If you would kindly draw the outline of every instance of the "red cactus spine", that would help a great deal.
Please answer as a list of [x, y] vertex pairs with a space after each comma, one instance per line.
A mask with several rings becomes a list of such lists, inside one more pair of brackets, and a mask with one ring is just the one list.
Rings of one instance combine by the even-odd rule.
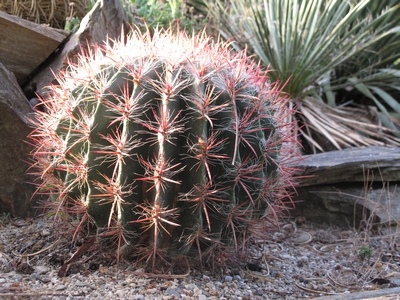
[[284, 147], [294, 136], [290, 124], [285, 123], [286, 101], [275, 84], [268, 83], [267, 74], [242, 53], [232, 54], [228, 44], [214, 44], [202, 35], [190, 38], [184, 34], [159, 31], [151, 35], [134, 33], [123, 43], [81, 56], [78, 64], [70, 66], [60, 77], [58, 86], [53, 86], [51, 96], [44, 100], [47, 112], [37, 112], [37, 128], [30, 134], [37, 146], [33, 156], [36, 162], [34, 166], [43, 180], [40, 190], [53, 194], [53, 202], [59, 211], [75, 212], [94, 221], [100, 241], [108, 241], [110, 237], [116, 237], [118, 248], [148, 247], [148, 257], [156, 258], [163, 249], [170, 255], [199, 255], [214, 244], [224, 245], [234, 244], [236, 249], [248, 226], [265, 215], [279, 209], [281, 198], [291, 183], [291, 171], [286, 162], [292, 155]]

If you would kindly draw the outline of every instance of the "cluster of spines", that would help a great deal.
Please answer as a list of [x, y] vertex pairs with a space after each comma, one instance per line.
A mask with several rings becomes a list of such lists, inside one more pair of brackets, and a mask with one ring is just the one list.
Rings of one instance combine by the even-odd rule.
[[242, 53], [231, 54], [227, 45], [214, 45], [202, 36], [188, 38], [182, 33], [173, 36], [169, 33], [156, 32], [154, 36], [134, 34], [128, 40], [83, 56], [80, 61], [59, 78], [60, 85], [53, 87], [51, 96], [44, 101], [46, 112], [37, 112], [37, 129], [30, 135], [37, 146], [34, 156], [35, 164], [43, 181], [39, 189], [53, 195], [51, 205], [57, 205], [56, 212], [76, 213], [82, 216], [82, 220], [92, 219], [98, 228], [97, 233], [100, 237], [114, 237], [119, 248], [123, 245], [150, 249], [144, 257], [155, 259], [165, 248], [170, 253], [184, 254], [194, 249], [200, 256], [204, 249], [212, 246], [233, 243], [237, 251], [249, 227], [267, 211], [275, 215], [280, 208], [280, 201], [291, 182], [291, 171], [282, 159], [291, 157], [282, 146], [294, 137], [289, 125], [282, 119], [286, 117], [286, 102], [277, 85], [267, 83], [267, 76]]

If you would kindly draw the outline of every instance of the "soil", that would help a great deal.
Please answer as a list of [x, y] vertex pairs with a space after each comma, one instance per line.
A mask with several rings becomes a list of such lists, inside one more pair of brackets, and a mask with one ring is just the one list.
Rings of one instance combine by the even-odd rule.
[[146, 272], [145, 262], [135, 263], [124, 261], [117, 262], [114, 256], [100, 249], [93, 240], [83, 238], [79, 236], [73, 237], [69, 223], [56, 223], [52, 218], [20, 219], [11, 219], [4, 215], [0, 223], [0, 299], [101, 299], [105, 297], [109, 299], [300, 299], [377, 290], [400, 286], [400, 228], [379, 226], [367, 224], [361, 229], [342, 229], [320, 224], [313, 224], [299, 218], [295, 220], [282, 222], [279, 230], [273, 232], [269, 240], [259, 240], [250, 245], [240, 268], [227, 268], [220, 272], [203, 270], [192, 268], [187, 272], [183, 269], [177, 273], [166, 270], [165, 275]]

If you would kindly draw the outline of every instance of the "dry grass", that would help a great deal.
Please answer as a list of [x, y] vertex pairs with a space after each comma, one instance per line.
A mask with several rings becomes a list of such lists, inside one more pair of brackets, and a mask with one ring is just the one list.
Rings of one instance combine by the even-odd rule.
[[[361, 222], [358, 224], [354, 221], [354, 230], [355, 234], [350, 238], [337, 241], [330, 246], [337, 246], [343, 243], [349, 243], [350, 247], [350, 253], [353, 253], [353, 257], [359, 257], [353, 263], [338, 265], [337, 268], [328, 271], [327, 276], [336, 288], [363, 290], [375, 289], [380, 285], [386, 284], [395, 279], [400, 279], [400, 272], [396, 271], [399, 264], [400, 254], [398, 247], [400, 240], [400, 220], [392, 212], [399, 204], [394, 203], [397, 191], [396, 188], [389, 190], [389, 183], [384, 181], [381, 173], [380, 195], [377, 199], [373, 200], [369, 198], [370, 191], [374, 189], [374, 179], [372, 175], [369, 171], [364, 171], [364, 187], [360, 197], [355, 197], [354, 211], [356, 208], [356, 203], [362, 204], [364, 208]], [[382, 210], [386, 210], [387, 218], [384, 222], [377, 215], [382, 215]]]
[[378, 112], [376, 107], [332, 107], [311, 97], [306, 97], [302, 103], [298, 108], [300, 112], [299, 117], [305, 126], [299, 131], [310, 146], [309, 152], [314, 153], [354, 147], [381, 146], [387, 146], [396, 147], [400, 146], [400, 138], [395, 136], [394, 131], [382, 125], [379, 120]]
[[0, 3], [0, 10], [9, 13], [7, 14], [18, 16], [24, 19], [40, 24], [45, 24], [55, 28], [64, 29], [65, 24], [67, 19], [71, 19], [73, 17], [83, 18], [86, 14], [87, 6], [89, 0], [2, 0]]

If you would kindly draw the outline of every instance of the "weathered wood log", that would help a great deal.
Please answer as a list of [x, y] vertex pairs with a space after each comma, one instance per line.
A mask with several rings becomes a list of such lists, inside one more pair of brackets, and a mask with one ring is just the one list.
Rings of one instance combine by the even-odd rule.
[[293, 198], [297, 202], [295, 208], [290, 214], [294, 216], [300, 216], [317, 223], [323, 222], [342, 227], [357, 227], [361, 220], [371, 214], [375, 215], [380, 223], [393, 224], [400, 221], [400, 195], [397, 191], [397, 186], [400, 182], [400, 148], [373, 147], [340, 150], [307, 156], [298, 164], [299, 186], [297, 190], [297, 196]]
[[0, 62], [10, 71], [14, 73], [20, 85], [22, 85], [29, 75], [45, 61], [68, 37], [69, 33], [65, 31], [37, 24], [8, 14], [4, 12], [0, 11]]
[[369, 176], [369, 180], [384, 182], [393, 181], [400, 181], [400, 148], [377, 147], [357, 148], [353, 148], [316, 154], [307, 156], [297, 166], [299, 169], [298, 175], [303, 176], [299, 180], [299, 187], [346, 182], [364, 182]]

